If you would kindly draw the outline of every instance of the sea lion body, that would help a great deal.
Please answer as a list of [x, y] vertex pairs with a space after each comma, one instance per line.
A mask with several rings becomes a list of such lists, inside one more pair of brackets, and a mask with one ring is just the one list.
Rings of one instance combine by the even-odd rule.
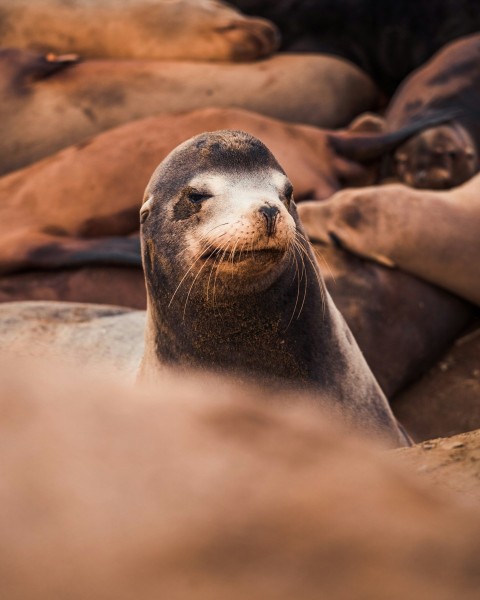
[[88, 264], [73, 267], [50, 269], [39, 269], [26, 271], [9, 275], [5, 275], [0, 278], [0, 303], [20, 301], [60, 301], [74, 303], [86, 303], [115, 305], [138, 309], [145, 309], [146, 301], [143, 273], [140, 267], [125, 267], [113, 265]]
[[63, 53], [77, 53], [85, 57], [206, 60], [251, 60], [266, 56], [275, 50], [279, 42], [279, 37], [274, 25], [263, 19], [248, 18], [222, 3], [208, 0], [69, 0], [0, 0], [0, 15], [2, 23], [0, 30], [0, 46], [26, 48]]
[[385, 168], [402, 182], [417, 188], [436, 189], [452, 188], [462, 184], [479, 171], [480, 129], [479, 105], [480, 97], [480, 34], [475, 34], [450, 43], [404, 81], [393, 97], [385, 114], [386, 129], [393, 131], [429, 114], [452, 112], [449, 122], [419, 133], [397, 149], [391, 165]]
[[[241, 387], [219, 378], [168, 374], [157, 390], [130, 389], [120, 380], [90, 379], [83, 369], [67, 370], [59, 363], [35, 365], [27, 363], [1, 365], [0, 430], [0, 559], [2, 566], [2, 595], [9, 600], [49, 600], [60, 595], [71, 600], [186, 600], [291, 600], [296, 597], [305, 600], [402, 600], [406, 598], [429, 600], [478, 600], [478, 575], [480, 568], [479, 463], [478, 434], [454, 452], [463, 460], [434, 471], [436, 482], [423, 465], [433, 451], [420, 449], [388, 453], [331, 422], [327, 413], [290, 407], [288, 397], [267, 398], [264, 390]], [[435, 442], [447, 448], [452, 441]], [[398, 463], [409, 461], [408, 471]]]
[[276, 118], [331, 128], [341, 127], [362, 111], [375, 108], [378, 98], [378, 92], [372, 82], [355, 66], [336, 58], [325, 56], [294, 56], [280, 55], [264, 61], [248, 65], [136, 60], [91, 60], [78, 64], [70, 57], [49, 58], [27, 50], [3, 49], [0, 53], [0, 119], [2, 126], [0, 174], [25, 166], [74, 143], [127, 122], [157, 114], [179, 113], [212, 106], [245, 108]]
[[[138, 213], [145, 184], [158, 163], [181, 142], [206, 130], [241, 129], [261, 139], [274, 153], [292, 176], [297, 199], [325, 199], [332, 195], [350, 174], [358, 183], [358, 177], [369, 174], [360, 164], [346, 161], [337, 156], [329, 144], [329, 136], [335, 133], [309, 126], [283, 122], [250, 112], [237, 109], [213, 109], [209, 108], [178, 115], [161, 115], [125, 124], [72, 147], [67, 148], [34, 164], [0, 177], [0, 275], [44, 268], [55, 267], [81, 266], [71, 244], [72, 238], [82, 241], [83, 248], [92, 250], [83, 254], [83, 265], [102, 262], [102, 256], [98, 249], [98, 240], [138, 233]], [[111, 264], [113, 256], [111, 252], [103, 259], [103, 264]], [[47, 297], [42, 299], [66, 300], [72, 297]], [[48, 247], [55, 251], [47, 256], [44, 250]], [[113, 296], [109, 304], [115, 304], [119, 301]], [[80, 294], [75, 301], [87, 301]], [[117, 263], [121, 263], [122, 255], [117, 253]]]
[[298, 211], [310, 239], [330, 244], [334, 241], [349, 251], [391, 267], [395, 266], [409, 273], [445, 289], [475, 304], [480, 306], [480, 279], [478, 275], [478, 258], [480, 254], [480, 174], [476, 176], [461, 186], [447, 191], [417, 190], [398, 184], [343, 190], [324, 203], [302, 203]]
[[478, 154], [475, 142], [467, 130], [457, 122], [427, 129], [414, 136], [396, 150], [393, 156], [393, 177], [402, 183], [418, 189], [447, 189], [459, 186], [472, 177], [478, 171]]
[[16, 302], [0, 303], [0, 331], [1, 347], [8, 350], [9, 357], [53, 360], [87, 368], [101, 373], [108, 372], [116, 374], [133, 383], [140, 363], [144, 348], [143, 333], [145, 322], [145, 312], [132, 310], [115, 306], [49, 301], [45, 302]]
[[405, 438], [398, 427], [385, 399], [348, 328], [327, 292], [311, 249], [304, 236], [292, 197], [292, 187], [283, 170], [268, 149], [256, 139], [242, 132], [222, 131], [197, 136], [183, 143], [160, 164], [147, 187], [141, 214], [141, 239], [147, 291], [147, 321], [144, 356], [139, 377], [143, 380], [157, 380], [164, 365], [200, 368], [254, 377], [271, 385], [290, 385], [296, 388], [320, 390], [335, 400], [349, 418], [388, 437], [397, 444], [405, 443]]
[[480, 31], [480, 13], [477, 0], [398, 0], [381, 2], [374, 0], [230, 0], [231, 4], [248, 14], [262, 16], [276, 23], [282, 33], [282, 49], [289, 52], [317, 52], [331, 54], [345, 58], [360, 66], [390, 96], [404, 79], [446, 44], [458, 38]]
[[474, 430], [480, 428], [480, 328], [477, 320], [475, 325], [456, 341], [434, 366], [412, 385], [394, 398], [392, 405], [397, 416], [417, 441], [453, 435]]
[[[462, 333], [475, 314], [475, 308], [457, 296], [398, 269], [391, 269], [372, 261], [363, 259], [337, 247], [313, 242], [312, 246], [323, 270], [324, 280], [335, 304], [347, 323], [376, 379], [389, 400], [396, 394], [412, 385], [429, 369]], [[412, 414], [406, 430], [414, 432], [415, 410], [412, 402]], [[431, 437], [438, 437], [432, 425]], [[402, 424], [406, 423], [401, 415], [396, 415]], [[391, 403], [394, 414], [397, 405]], [[298, 210], [302, 214], [302, 204]], [[311, 228], [306, 222], [307, 231]], [[427, 396], [424, 404], [428, 404]]]

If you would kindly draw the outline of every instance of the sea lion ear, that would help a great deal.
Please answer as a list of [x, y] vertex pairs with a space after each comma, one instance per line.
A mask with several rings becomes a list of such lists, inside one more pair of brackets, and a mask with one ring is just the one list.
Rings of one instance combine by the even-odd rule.
[[476, 157], [476, 153], [474, 148], [470, 146], [468, 146], [465, 150], [465, 154], [468, 159], [472, 159]]
[[80, 59], [78, 55], [72, 54], [57, 55], [53, 53], [49, 53], [44, 55], [36, 54], [31, 60], [27, 61], [22, 70], [22, 78], [34, 81], [45, 79], [78, 63]]
[[142, 224], [145, 222], [149, 215], [153, 201], [153, 195], [149, 195], [145, 201], [142, 205], [140, 211], [140, 223]]
[[384, 118], [374, 113], [368, 112], [360, 115], [353, 120], [349, 125], [347, 129], [352, 132], [363, 132], [380, 133], [385, 131], [386, 127], [386, 122]]

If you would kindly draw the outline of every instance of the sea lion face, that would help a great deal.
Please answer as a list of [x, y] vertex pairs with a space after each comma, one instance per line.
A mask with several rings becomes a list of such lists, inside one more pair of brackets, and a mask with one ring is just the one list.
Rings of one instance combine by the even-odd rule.
[[476, 173], [478, 166], [478, 159], [473, 140], [467, 131], [461, 125], [456, 124], [451, 126], [440, 126], [423, 131], [398, 148], [394, 156], [396, 174], [400, 181], [412, 187], [423, 189], [448, 189], [460, 185], [469, 179]]
[[154, 174], [146, 192], [146, 200], [141, 210], [143, 254], [147, 277], [158, 278], [160, 271], [174, 286], [182, 286], [208, 297], [211, 288], [221, 289], [227, 295], [259, 290], [268, 287], [286, 268], [291, 258], [297, 232], [297, 218], [292, 196], [292, 185], [268, 149], [258, 140], [243, 132], [223, 131], [200, 135], [182, 144], [165, 159]]

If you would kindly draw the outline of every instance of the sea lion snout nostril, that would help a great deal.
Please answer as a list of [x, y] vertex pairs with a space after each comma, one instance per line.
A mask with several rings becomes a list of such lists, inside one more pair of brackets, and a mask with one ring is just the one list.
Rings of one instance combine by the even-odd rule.
[[258, 210], [263, 216], [265, 220], [266, 224], [267, 234], [268, 237], [272, 236], [275, 232], [277, 219], [280, 212], [278, 208], [274, 206], [264, 205]]

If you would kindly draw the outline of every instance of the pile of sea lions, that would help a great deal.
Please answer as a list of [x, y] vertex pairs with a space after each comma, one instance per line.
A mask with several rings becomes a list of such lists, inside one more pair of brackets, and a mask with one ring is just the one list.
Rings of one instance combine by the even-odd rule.
[[[180, 0], [0, 0], [0, 334], [5, 390], [19, 389], [20, 408], [5, 409], [14, 434], [5, 452], [26, 454], [30, 429], [58, 428], [50, 416], [58, 411], [65, 429], [55, 444], [77, 487], [83, 470], [103, 468], [88, 459], [75, 464], [71, 422], [78, 420], [80, 439], [95, 427], [95, 410], [78, 408], [81, 394], [97, 397], [99, 418], [113, 421], [111, 399], [119, 394], [112, 377], [132, 390], [120, 393], [121, 412], [137, 397], [149, 397], [131, 414], [141, 431], [101, 422], [108, 445], [120, 428], [126, 445], [142, 435], [175, 440], [171, 455], [152, 444], [161, 456], [162, 484], [151, 490], [139, 479], [139, 506], [121, 501], [124, 471], [116, 448], [106, 445], [107, 462], [120, 478], [112, 483], [120, 498], [115, 510], [141, 512], [143, 504], [157, 503], [167, 514], [184, 493], [198, 496], [200, 511], [192, 520], [191, 539], [178, 528], [179, 546], [168, 540], [162, 552], [163, 585], [135, 575], [122, 592], [117, 586], [116, 556], [98, 546], [107, 574], [81, 581], [91, 562], [82, 562], [74, 548], [95, 541], [66, 525], [76, 515], [91, 530], [66, 493], [63, 522], [48, 519], [25, 532], [12, 515], [11, 534], [21, 530], [28, 551], [12, 553], [12, 569], [19, 573], [36, 557], [34, 539], [45, 526], [53, 532], [47, 543], [72, 535], [63, 552], [72, 555], [76, 582], [70, 590], [67, 577], [43, 577], [44, 568], [24, 572], [37, 584], [21, 588], [18, 577], [11, 578], [11, 597], [28, 598], [37, 585], [48, 594], [64, 589], [69, 597], [129, 597], [128, 586], [148, 586], [138, 597], [226, 597], [221, 579], [233, 565], [220, 563], [221, 574], [202, 562], [214, 546], [192, 549], [201, 534], [195, 519], [215, 520], [216, 510], [203, 510], [218, 490], [218, 529], [229, 529], [220, 516], [231, 499], [222, 486], [226, 471], [248, 468], [240, 453], [263, 481], [269, 454], [281, 457], [272, 474], [270, 497], [252, 497], [236, 516], [245, 526], [245, 559], [258, 566], [234, 572], [243, 597], [311, 597], [315, 588], [334, 598], [375, 598], [373, 580], [366, 575], [361, 594], [306, 577], [303, 593], [294, 591], [302, 569], [288, 571], [277, 589], [272, 583], [272, 566], [262, 563], [276, 536], [249, 537], [247, 524], [261, 518], [268, 505], [274, 513], [269, 528], [287, 507], [272, 496], [291, 487], [290, 462], [318, 480], [309, 494], [305, 479], [290, 506], [294, 514], [333, 484], [308, 452], [336, 438], [339, 466], [356, 438], [369, 437], [376, 466], [368, 476], [390, 497], [385, 472], [391, 467], [402, 494], [418, 483], [379, 455], [379, 448], [405, 446], [414, 465], [413, 443], [480, 429], [480, 363], [478, 354], [480, 289], [480, 17], [471, 0], [454, 7], [449, 0], [434, 3], [402, 1], [386, 8], [371, 0], [248, 1]], [[185, 489], [173, 474], [178, 456], [188, 457], [204, 472], [218, 432], [223, 466], [209, 481], [208, 495], [199, 483]], [[35, 485], [24, 477], [4, 506], [30, 505], [29, 488], [45, 498], [45, 515], [54, 509], [58, 482], [41, 477], [50, 460], [48, 447], [39, 453], [39, 479]], [[128, 524], [143, 559], [135, 567], [129, 545], [122, 545], [126, 569], [138, 569], [148, 554], [143, 521], [135, 516]], [[343, 529], [320, 521], [299, 553], [307, 563], [322, 535], [338, 541]], [[179, 552], [198, 565], [178, 564], [193, 581], [202, 573], [199, 594], [176, 584], [170, 563]], [[451, 567], [452, 590], [466, 598], [477, 584], [459, 567]], [[296, 442], [266, 441], [247, 453], [249, 441], [259, 435], [275, 440], [287, 426], [308, 450], [297, 455]], [[429, 578], [426, 554], [420, 577], [410, 582], [425, 597], [441, 597]], [[352, 573], [381, 563], [377, 549], [365, 564], [353, 551], [349, 563]], [[205, 448], [189, 442], [210, 419], [219, 420], [217, 433], [205, 430]], [[468, 443], [452, 438], [453, 449], [469, 447], [462, 458], [477, 462], [475, 433]], [[415, 510], [436, 510], [419, 492], [406, 519], [416, 523]], [[479, 469], [457, 488], [468, 497], [477, 494]], [[90, 510], [107, 537], [116, 538], [104, 524], [105, 512], [95, 500]], [[293, 549], [300, 542], [286, 533], [296, 522], [285, 515], [278, 525]], [[412, 556], [394, 575], [407, 586], [413, 567]], [[241, 476], [231, 492], [249, 498], [249, 478]], [[180, 424], [175, 398], [194, 419], [187, 427]], [[218, 537], [235, 563], [244, 551]], [[392, 541], [391, 561], [405, 551], [392, 532]], [[80, 369], [90, 383], [70, 392]], [[102, 493], [93, 477], [85, 489], [93, 498]], [[387, 525], [380, 513], [377, 527], [393, 532], [401, 521]], [[460, 533], [458, 554], [474, 550]], [[376, 510], [376, 494], [357, 499]], [[442, 482], [464, 481], [445, 469]], [[432, 538], [450, 562], [445, 540]], [[241, 453], [223, 447], [232, 436]], [[32, 372], [32, 385], [21, 383], [24, 371]], [[190, 520], [191, 506], [174, 518]], [[431, 530], [427, 529], [414, 543], [426, 543]], [[59, 553], [51, 552], [46, 561], [59, 561]], [[148, 453], [139, 452], [138, 461], [149, 461]], [[258, 567], [271, 575], [252, 576]], [[190, 477], [191, 465], [177, 476]], [[0, 557], [8, 547], [0, 541]]]

